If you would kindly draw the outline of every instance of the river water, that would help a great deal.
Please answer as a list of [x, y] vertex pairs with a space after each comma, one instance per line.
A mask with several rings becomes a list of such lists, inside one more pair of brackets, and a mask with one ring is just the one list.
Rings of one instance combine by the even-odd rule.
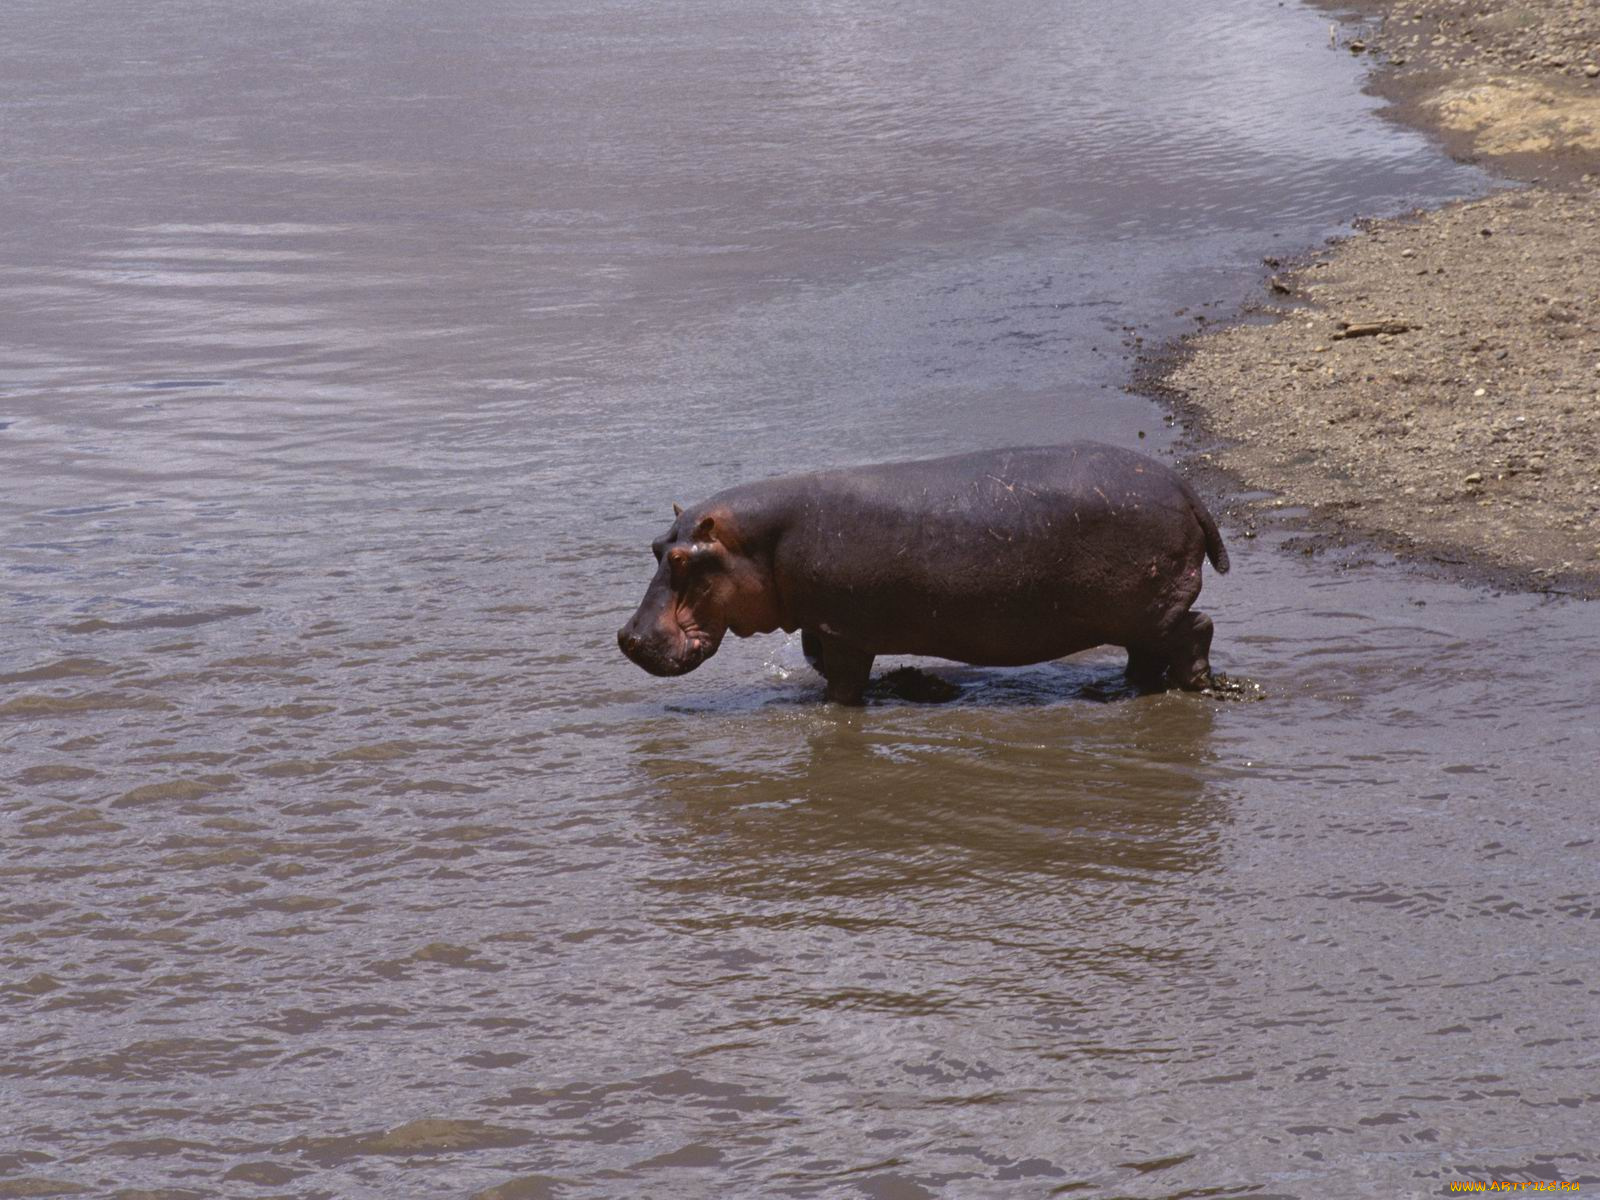
[[6, 477], [0, 670], [0, 1196], [617, 1197], [1427, 1196], [1457, 1177], [1597, 1181], [1599, 627], [1591, 607], [1426, 580], [1384, 562], [1311, 560], [1229, 529], [1235, 572], [1206, 581], [1217, 668], [1260, 686], [1255, 703], [1126, 693], [1114, 653], [1015, 671], [947, 668], [966, 695], [940, 707], [877, 696], [862, 712], [826, 707], [793, 637], [734, 642], [692, 677], [654, 680], [617, 654], [613, 631], [641, 596], [671, 503], [789, 470], [1090, 436], [1167, 453], [1173, 440], [1154, 405], [1126, 392], [1132, 353], [1227, 313], [1260, 288], [1260, 255], [1310, 246], [1349, 219], [1481, 188], [1478, 177], [1373, 116], [1354, 58], [1328, 47], [1326, 19], [1290, 4], [749, 2], [9, 0], [0, 13], [0, 454]]

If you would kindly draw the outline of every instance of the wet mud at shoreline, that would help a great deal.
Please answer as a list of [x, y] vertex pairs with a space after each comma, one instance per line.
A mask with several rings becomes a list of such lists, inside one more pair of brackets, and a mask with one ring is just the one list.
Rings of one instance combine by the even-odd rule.
[[1514, 194], [1375, 225], [1272, 279], [1287, 295], [1257, 311], [1269, 321], [1251, 321], [1190, 340], [1170, 361], [1152, 369], [1157, 388], [1188, 413], [1198, 442], [1209, 435], [1208, 461], [1251, 485], [1276, 491], [1276, 502], [1315, 506], [1314, 527], [1335, 527], [1358, 539], [1377, 539], [1405, 557], [1456, 565], [1464, 578], [1592, 598], [1600, 587], [1600, 443], [1600, 330], [1591, 319], [1600, 297], [1572, 243], [1600, 235], [1594, 204], [1580, 196]]
[[961, 689], [954, 703], [911, 703], [883, 690], [859, 713], [826, 707], [795, 637], [732, 641], [691, 677], [653, 680], [615, 652], [673, 503], [778, 472], [1084, 435], [1170, 454], [1160, 407], [1123, 393], [1134, 354], [1248, 298], [1261, 254], [1314, 245], [1360, 211], [1399, 211], [1469, 192], [1482, 180], [1372, 117], [1356, 65], [1307, 11], [1227, 4], [1214, 26], [1163, 22], [1165, 8], [945, 7], [867, 14], [846, 8], [341, 4], [287, 25], [253, 6], [13, 4], [0, 19], [7, 181], [17, 218], [0, 229], [0, 426], [7, 475], [0, 659], [0, 1067], [12, 1117], [0, 1137], [0, 1196], [913, 1197], [1432, 1194], [1452, 1177], [1594, 1179], [1595, 880], [1591, 826], [1600, 650], [1583, 607], [1285, 553], [1279, 527], [1224, 528], [1235, 569], [1204, 584], [1218, 670], [1260, 687], [1255, 702], [1130, 693], [1116, 652], [1007, 672], [915, 663]]
[[1600, 173], [1600, 16], [1591, 5], [1560, 0], [1525, 0], [1513, 7], [1493, 8], [1452, 0], [1422, 0], [1402, 5], [1388, 0], [1348, 0], [1338, 4], [1316, 3], [1342, 23], [1332, 30], [1333, 39], [1376, 67], [1366, 86], [1389, 103], [1385, 117], [1429, 132], [1454, 157], [1487, 164], [1497, 172], [1524, 181], [1572, 186]]
[[1374, 542], [1413, 561], [1493, 585], [1589, 597], [1600, 594], [1600, 407], [1600, 294], [1586, 265], [1600, 255], [1600, 76], [1593, 9], [1542, 0], [1503, 12], [1480, 11], [1446, 0], [1398, 6], [1376, 0], [1346, 18], [1341, 41], [1375, 65], [1368, 87], [1389, 102], [1385, 117], [1426, 131], [1453, 154], [1531, 185], [1441, 209], [1363, 223], [1351, 237], [1289, 262], [1273, 258], [1250, 321], [1188, 340], [1164, 361], [1146, 363], [1150, 387], [1186, 413], [1207, 447], [1201, 463], [1250, 488], [1276, 491], [1276, 503], [1311, 507], [1309, 545]]

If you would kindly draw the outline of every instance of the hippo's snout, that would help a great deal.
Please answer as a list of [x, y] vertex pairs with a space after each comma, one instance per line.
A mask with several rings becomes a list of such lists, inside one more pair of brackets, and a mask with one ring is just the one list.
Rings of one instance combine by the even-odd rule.
[[642, 636], [634, 632], [635, 622], [631, 621], [618, 630], [617, 639], [619, 647], [626, 657], [651, 674], [663, 677], [682, 676], [696, 668], [716, 649], [707, 638], [700, 638], [663, 636], [658, 630], [654, 636]]
[[635, 621], [631, 621], [619, 629], [617, 633], [618, 645], [624, 655], [633, 662], [654, 674], [665, 674], [657, 667], [660, 657], [658, 653], [652, 653], [646, 639], [634, 632]]

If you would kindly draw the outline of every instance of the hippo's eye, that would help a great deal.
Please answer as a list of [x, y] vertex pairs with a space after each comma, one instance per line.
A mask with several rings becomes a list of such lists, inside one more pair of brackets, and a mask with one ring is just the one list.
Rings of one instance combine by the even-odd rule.
[[687, 577], [694, 563], [695, 556], [688, 548], [679, 546], [672, 549], [667, 555], [667, 561], [673, 577], [675, 581], [682, 581]]

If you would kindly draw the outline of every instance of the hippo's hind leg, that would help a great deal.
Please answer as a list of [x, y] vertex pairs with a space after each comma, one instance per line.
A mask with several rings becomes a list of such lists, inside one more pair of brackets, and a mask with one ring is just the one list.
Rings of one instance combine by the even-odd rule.
[[1181, 689], [1195, 691], [1207, 687], [1211, 681], [1209, 653], [1214, 631], [1213, 623], [1209, 617], [1201, 612], [1191, 610], [1184, 613], [1176, 620], [1167, 636], [1169, 681]]
[[827, 634], [802, 631], [802, 651], [826, 681], [826, 696], [830, 701], [851, 706], [864, 705], [864, 691], [869, 679], [874, 656], [851, 646]]

